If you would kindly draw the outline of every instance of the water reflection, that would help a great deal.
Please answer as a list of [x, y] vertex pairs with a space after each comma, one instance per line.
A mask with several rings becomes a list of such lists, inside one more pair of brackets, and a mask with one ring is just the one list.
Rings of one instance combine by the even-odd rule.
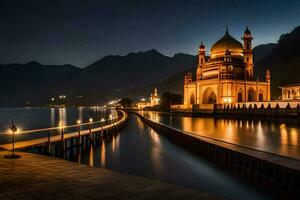
[[67, 119], [66, 108], [59, 108], [59, 114], [58, 118], [59, 120], [57, 126], [61, 126], [63, 124], [64, 126], [67, 125]]
[[93, 167], [94, 165], [94, 152], [93, 145], [90, 145], [89, 153], [88, 166]]
[[106, 163], [106, 149], [105, 151], [106, 148], [105, 141], [102, 141], [100, 149], [100, 166], [101, 166], [105, 167]]
[[260, 150], [300, 159], [300, 145], [299, 136], [300, 132], [299, 127], [295, 126], [280, 125], [270, 122], [266, 122], [250, 120], [236, 120], [224, 119], [202, 118], [197, 118], [177, 116], [175, 115], [171, 116], [164, 114], [149, 112], [144, 112], [144, 115], [154, 120], [155, 119], [160, 122], [188, 132], [236, 144]]
[[[240, 180], [233, 177], [221, 169], [217, 168], [210, 163], [174, 144], [164, 137], [160, 135], [155, 131], [145, 124], [143, 126], [141, 121], [134, 116], [130, 116], [126, 128], [122, 130], [120, 134], [107, 138], [103, 138], [99, 144], [86, 150], [81, 149], [81, 163], [91, 166], [98, 167], [103, 167], [131, 174], [153, 178], [179, 185], [200, 190], [231, 199], [270, 199], [273, 195], [258, 190], [251, 185], [245, 183]], [[224, 121], [219, 123], [212, 120], [208, 123], [216, 123], [221, 127], [225, 127], [228, 125], [234, 130], [235, 123], [228, 121]], [[177, 118], [173, 117], [174, 123], [177, 123]], [[72, 157], [67, 158], [72, 160]]]

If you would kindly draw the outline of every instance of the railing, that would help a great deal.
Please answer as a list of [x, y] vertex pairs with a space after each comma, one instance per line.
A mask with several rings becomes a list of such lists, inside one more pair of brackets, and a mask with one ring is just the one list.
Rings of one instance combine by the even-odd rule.
[[[109, 130], [120, 125], [127, 120], [128, 117], [126, 112], [120, 110], [118, 115], [107, 120], [102, 120], [90, 122], [83, 123], [79, 123], [74, 125], [62, 126], [45, 128], [30, 130], [26, 130], [14, 133], [17, 135], [24, 134], [30, 134], [40, 132], [46, 132], [47, 137], [37, 138], [29, 140], [19, 141], [15, 143], [15, 149], [23, 149], [32, 146], [36, 146], [45, 143], [51, 144], [52, 143], [63, 141], [67, 139], [76, 138], [83, 136], [90, 135], [94, 133], [105, 132], [103, 131]], [[0, 145], [0, 149], [4, 149], [9, 150], [13, 148], [13, 144], [10, 143]], [[55, 135], [51, 135], [51, 131], [54, 130], [60, 131], [61, 132]], [[65, 132], [69, 128], [77, 128], [77, 131]], [[90, 126], [86, 129], [82, 129], [82, 126]], [[100, 125], [101, 126], [93, 127], [96, 125]], [[3, 133], [6, 134], [12, 134], [10, 133]]]

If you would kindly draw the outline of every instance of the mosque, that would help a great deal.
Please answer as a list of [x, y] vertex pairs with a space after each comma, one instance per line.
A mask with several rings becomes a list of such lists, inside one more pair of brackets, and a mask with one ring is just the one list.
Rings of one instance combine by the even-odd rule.
[[212, 45], [209, 58], [206, 55], [206, 50], [202, 41], [198, 51], [198, 64], [196, 70], [196, 76], [193, 80], [192, 73], [188, 72], [184, 78], [184, 108], [190, 108], [194, 105], [198, 105], [200, 109], [212, 109], [215, 104], [232, 104], [240, 102], [270, 101], [270, 72], [268, 69], [266, 72], [264, 81], [260, 81], [253, 76], [253, 72], [254, 68], [253, 64], [252, 43], [253, 36], [247, 26], [242, 38], [243, 44], [230, 35], [227, 28], [224, 36]]

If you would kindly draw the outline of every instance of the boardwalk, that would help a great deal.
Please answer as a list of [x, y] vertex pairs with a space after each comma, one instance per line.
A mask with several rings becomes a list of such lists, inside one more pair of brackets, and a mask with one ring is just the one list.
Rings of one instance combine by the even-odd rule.
[[0, 200], [13, 199], [220, 199], [209, 194], [169, 184], [163, 182], [121, 173], [101, 168], [93, 168], [75, 163], [52, 157], [43, 156], [29, 153], [17, 152], [23, 157], [15, 160], [6, 159], [2, 156], [8, 152], [0, 151]]
[[[37, 146], [43, 144], [48, 143], [49, 139], [48, 137], [44, 137], [42, 138], [35, 139], [31, 140], [21, 141], [15, 143], [15, 149], [22, 149], [30, 147]], [[91, 129], [91, 132], [94, 133], [107, 130], [117, 126], [125, 122], [128, 116], [127, 115], [124, 111], [119, 111], [122, 112], [122, 118], [120, 119], [116, 122], [112, 124], [104, 125], [106, 126]], [[64, 140], [65, 140], [78, 137], [78, 131], [75, 132], [67, 133], [64, 134]], [[61, 135], [55, 135], [50, 137], [50, 142], [53, 143], [59, 142], [62, 141]], [[10, 143], [6, 144], [0, 145], [0, 149], [9, 150], [13, 149], [12, 148], [12, 143]], [[83, 136], [88, 135], [90, 134], [90, 130], [88, 129], [84, 130], [81, 130], [80, 135]]]

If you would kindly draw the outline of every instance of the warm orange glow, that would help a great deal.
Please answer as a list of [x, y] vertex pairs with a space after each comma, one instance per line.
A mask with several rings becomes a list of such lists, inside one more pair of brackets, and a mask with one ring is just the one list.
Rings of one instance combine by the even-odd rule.
[[106, 152], [105, 145], [105, 141], [102, 141], [101, 150], [100, 157], [101, 165], [104, 166], [105, 166], [106, 162]]
[[224, 103], [232, 103], [232, 98], [230, 97], [224, 97], [223, 100]]
[[64, 128], [64, 123], [63, 122], [59, 122], [59, 126], [60, 130], [62, 128]]
[[81, 120], [77, 120], [77, 124], [81, 124]]

